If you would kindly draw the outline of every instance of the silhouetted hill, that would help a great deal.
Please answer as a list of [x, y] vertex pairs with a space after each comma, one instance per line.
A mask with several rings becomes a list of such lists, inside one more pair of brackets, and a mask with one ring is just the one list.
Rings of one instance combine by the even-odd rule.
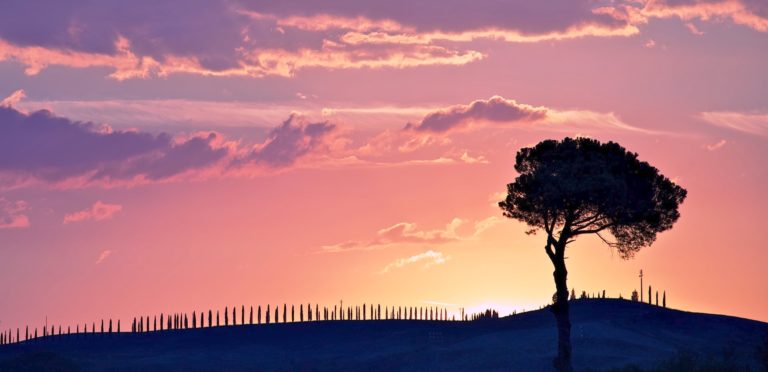
[[[548, 370], [555, 352], [556, 336], [555, 319], [548, 310], [539, 310], [500, 319], [471, 322], [440, 322], [399, 320], [310, 322], [165, 331], [155, 333], [108, 335], [62, 335], [38, 341], [0, 347], [0, 370], [52, 368], [56, 370], [207, 370], [216, 369], [239, 370], [520, 370]], [[695, 364], [704, 364], [716, 369], [734, 365], [738, 370], [762, 370], [756, 354], [768, 330], [768, 323], [726, 316], [685, 312], [622, 300], [607, 299], [573, 300], [571, 309], [573, 325], [574, 367], [578, 370], [622, 368], [628, 370], [664, 368], [668, 370], [689, 369]]]

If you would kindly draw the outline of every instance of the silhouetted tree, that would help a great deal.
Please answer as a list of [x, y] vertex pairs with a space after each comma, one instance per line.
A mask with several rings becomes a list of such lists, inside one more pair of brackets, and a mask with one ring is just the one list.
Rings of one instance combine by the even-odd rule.
[[28, 340], [29, 340], [29, 331], [28, 324], [25, 328], [25, 341]]
[[228, 326], [229, 324], [228, 322], [229, 318], [228, 307], [225, 307], [224, 312], [224, 316], [225, 326]]
[[253, 325], [253, 306], [250, 306], [249, 319], [249, 324], [252, 325]]
[[208, 316], [208, 325], [209, 327], [213, 327], [213, 322], [212, 311], [213, 310], [209, 309]]
[[[557, 300], [551, 308], [558, 324], [558, 355], [554, 361], [555, 368], [561, 371], [571, 371], [570, 323], [565, 258], [566, 246], [581, 235], [595, 234], [627, 260], [643, 247], [652, 244], [658, 233], [670, 229], [679, 217], [678, 207], [685, 199], [686, 191], [665, 177], [655, 168], [614, 142], [603, 143], [589, 138], [566, 138], [561, 141], [545, 140], [533, 147], [520, 149], [516, 156], [515, 170], [520, 174], [508, 187], [508, 195], [499, 205], [506, 217], [523, 221], [533, 228], [531, 234], [541, 229], [547, 234], [545, 250], [555, 269], [553, 273], [557, 290]], [[610, 233], [614, 241], [606, 239], [603, 233]]]
[[655, 293], [655, 305], [658, 306], [659, 304], [659, 294], [657, 290]]
[[666, 307], [666, 295], [665, 291], [663, 292], [662, 305], [665, 309]]
[[233, 306], [232, 313], [232, 324], [233, 326], [236, 325], [236, 308], [237, 307]]
[[117, 333], [120, 333], [121, 331], [120, 319], [118, 319], [117, 324]]
[[606, 292], [604, 289], [602, 292], [602, 298], [605, 299], [606, 297]]
[[275, 307], [274, 319], [274, 323], [279, 323], [279, 305]]
[[638, 300], [638, 294], [637, 290], [633, 290], [631, 297], [631, 299], [633, 302], [637, 302]]
[[244, 305], [241, 305], [241, 325], [245, 325], [245, 310]]
[[197, 318], [196, 313], [197, 312], [193, 311], [192, 316], [192, 328], [197, 328]]
[[284, 302], [283, 313], [283, 323], [286, 323], [287, 321], [287, 306]]
[[258, 306], [257, 315], [257, 323], [260, 324], [261, 324], [261, 318], [262, 310], [260, 305]]
[[270, 305], [268, 304], [266, 308], [266, 314], [265, 312], [266, 318], [266, 324], [269, 324], [270, 322]]
[[648, 298], [649, 304], [652, 304], [652, 292], [650, 284], [648, 287]]
[[220, 326], [220, 321], [219, 310], [217, 310], [216, 317], [216, 325], [217, 327]]
[[108, 327], [108, 333], [112, 334], [112, 320], [110, 317]]
[[303, 304], [300, 304], [300, 315], [299, 319], [301, 323], [302, 321], [303, 323], [304, 319]]
[[291, 311], [291, 322], [295, 322], [295, 305], [292, 304]]

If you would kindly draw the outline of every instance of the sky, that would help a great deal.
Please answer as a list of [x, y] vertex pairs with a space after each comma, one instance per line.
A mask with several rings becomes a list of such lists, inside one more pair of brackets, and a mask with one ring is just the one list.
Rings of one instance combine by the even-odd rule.
[[768, 217], [768, 166], [768, 6], [763, 0], [709, 0], [385, 1], [334, 0], [322, 1], [11, 1], [0, 12], [0, 282], [0, 329], [49, 324], [74, 325], [112, 318], [128, 323], [133, 316], [274, 304], [371, 304], [445, 307], [452, 314], [494, 307], [503, 314], [539, 308], [551, 301], [554, 287], [543, 234], [527, 235], [525, 224], [504, 218], [497, 205], [514, 176], [515, 152], [542, 140], [581, 136], [619, 143], [689, 191], [677, 223], [629, 261], [594, 237], [582, 236], [568, 248], [569, 288], [627, 298], [639, 285], [638, 270], [645, 271], [644, 284], [665, 295], [670, 308], [725, 314], [768, 321], [768, 297], [764, 269], [768, 258], [761, 232]]

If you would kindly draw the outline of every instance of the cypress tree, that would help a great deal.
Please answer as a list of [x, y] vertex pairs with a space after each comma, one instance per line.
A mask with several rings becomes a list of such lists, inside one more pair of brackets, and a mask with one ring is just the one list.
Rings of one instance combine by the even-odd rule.
[[287, 306], [284, 302], [283, 313], [283, 323], [286, 323], [287, 321]]
[[224, 315], [225, 326], [227, 326], [229, 325], [228, 320], [228, 308], [226, 307], [225, 306]]
[[236, 325], [236, 307], [233, 306], [232, 313], [233, 320], [232, 324], [233, 326]]
[[663, 292], [662, 305], [665, 309], [666, 307], [666, 293], [664, 290]]
[[25, 341], [28, 340], [29, 340], [29, 333], [28, 324], [25, 328]]
[[292, 304], [291, 311], [291, 322], [295, 322], [295, 305]]
[[249, 324], [252, 325], [253, 325], [253, 306], [250, 306], [249, 320]]
[[184, 329], [188, 329], [188, 318], [187, 314], [184, 314], [184, 318], [183, 322]]
[[659, 300], [658, 291], [656, 291], [655, 294], [655, 305], [658, 306], [659, 304]]
[[118, 319], [117, 324], [117, 333], [120, 333], [121, 331], [120, 319]]
[[208, 316], [208, 325], [209, 327], [213, 327], [213, 321], [212, 310], [209, 309]]
[[193, 311], [192, 318], [192, 329], [197, 328], [197, 320], [196, 313], [197, 312]]
[[38, 337], [38, 332], [36, 327], [35, 326], [34, 335], [34, 339], [37, 339]]
[[304, 321], [303, 304], [300, 304], [300, 322], [303, 322]]
[[261, 316], [262, 312], [261, 307], [259, 304], [257, 311], [257, 324], [261, 324]]
[[219, 310], [217, 310], [216, 317], [216, 325], [217, 327], [220, 326], [220, 321]]
[[266, 308], [265, 319], [266, 324], [269, 324], [270, 322], [270, 305], [268, 304]]
[[651, 296], [652, 292], [651, 287], [649, 284], [648, 291], [648, 298], [649, 304], [652, 304], [652, 294]]
[[110, 317], [109, 322], [108, 333], [111, 334], [112, 332], [112, 320]]
[[104, 333], [104, 321], [105, 320], [101, 319], [100, 329], [100, 333]]
[[160, 315], [160, 330], [162, 331], [164, 328], [164, 315], [162, 312]]
[[245, 310], [244, 305], [241, 305], [241, 325], [244, 325], [245, 323]]

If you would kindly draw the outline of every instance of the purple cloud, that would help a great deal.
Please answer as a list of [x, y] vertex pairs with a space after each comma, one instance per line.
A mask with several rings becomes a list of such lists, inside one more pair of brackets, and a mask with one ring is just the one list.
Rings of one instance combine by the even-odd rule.
[[271, 130], [267, 140], [261, 145], [256, 147], [246, 160], [274, 168], [292, 165], [296, 160], [312, 152], [321, 152], [328, 148], [328, 141], [338, 127], [327, 122], [308, 123], [301, 115], [293, 114], [279, 126]]
[[192, 169], [209, 167], [227, 155], [229, 150], [215, 146], [216, 134], [179, 141], [164, 133], [156, 135], [129, 131], [114, 131], [107, 127], [89, 123], [75, 122], [65, 118], [54, 116], [51, 112], [43, 110], [27, 114], [10, 107], [0, 107], [0, 175], [17, 181], [36, 180], [51, 183], [57, 183], [79, 177], [86, 183], [96, 181], [127, 181], [139, 178], [151, 180], [165, 179]]
[[453, 130], [467, 127], [474, 122], [492, 122], [496, 123], [529, 122], [544, 119], [548, 112], [546, 108], [520, 104], [513, 100], [509, 100], [499, 96], [494, 96], [487, 100], [476, 100], [467, 105], [457, 105], [427, 114], [418, 124], [407, 123], [405, 129], [421, 132], [444, 133]]

